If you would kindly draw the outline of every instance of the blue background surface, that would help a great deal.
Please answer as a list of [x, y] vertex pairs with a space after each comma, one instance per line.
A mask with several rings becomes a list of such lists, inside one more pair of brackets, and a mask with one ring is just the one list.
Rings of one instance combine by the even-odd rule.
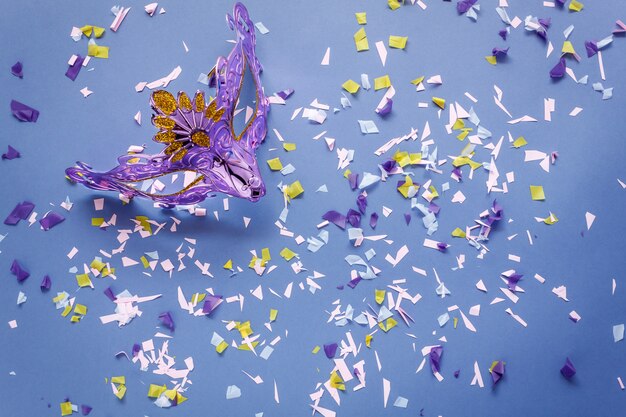
[[[146, 143], [155, 152], [147, 92], [135, 93], [134, 84], [163, 77], [179, 64], [184, 71], [167, 89], [192, 92], [202, 87], [195, 79], [229, 51], [231, 34], [222, 17], [233, 8], [229, 1], [161, 1], [168, 13], [150, 18], [143, 11], [144, 2], [128, 2], [133, 8], [117, 33], [109, 32], [111, 3], [91, 1], [5, 1], [0, 16], [0, 117], [2, 153], [10, 143], [22, 153], [22, 159], [0, 162], [1, 215], [6, 216], [18, 201], [33, 200], [40, 215], [69, 196], [74, 206], [64, 223], [45, 233], [36, 225], [0, 226], [0, 234], [9, 234], [0, 245], [0, 323], [18, 319], [17, 330], [0, 324], [0, 389], [4, 398], [1, 415], [14, 417], [60, 415], [58, 405], [65, 398], [94, 406], [93, 416], [254, 416], [306, 415], [317, 383], [325, 381], [334, 366], [322, 353], [311, 355], [314, 346], [340, 340], [351, 330], [366, 362], [367, 388], [353, 393], [351, 381], [338, 408], [326, 393], [320, 405], [337, 411], [339, 416], [374, 415], [417, 415], [436, 416], [623, 415], [626, 396], [615, 380], [626, 377], [625, 342], [613, 343], [612, 325], [626, 322], [624, 266], [625, 195], [616, 178], [625, 179], [626, 40], [618, 37], [603, 54], [607, 77], [605, 87], [615, 87], [613, 100], [603, 101], [590, 85], [600, 79], [596, 57], [572, 65], [578, 77], [589, 73], [589, 86], [577, 85], [568, 77], [554, 83], [547, 74], [556, 62], [566, 26], [576, 25], [571, 38], [578, 53], [584, 55], [584, 40], [605, 38], [626, 12], [623, 1], [588, 2], [581, 14], [542, 7], [542, 1], [510, 1], [509, 15], [552, 17], [549, 34], [556, 51], [546, 60], [544, 43], [520, 25], [505, 43], [496, 34], [503, 26], [495, 11], [496, 1], [483, 1], [478, 23], [457, 15], [454, 3], [429, 0], [427, 10], [409, 6], [391, 12], [384, 1], [249, 2], [252, 20], [264, 22], [271, 33], [257, 36], [257, 53], [265, 71], [261, 79], [268, 94], [290, 87], [297, 91], [285, 106], [272, 106], [267, 143], [257, 150], [269, 194], [257, 204], [231, 199], [229, 212], [223, 212], [221, 196], [203, 203], [209, 213], [220, 211], [220, 221], [153, 209], [149, 202], [137, 201], [123, 207], [114, 194], [105, 194], [105, 213], [93, 211], [92, 199], [101, 195], [65, 182], [63, 170], [79, 159], [105, 170], [132, 144]], [[355, 208], [355, 199], [324, 142], [310, 139], [326, 129], [340, 147], [356, 149], [352, 172], [376, 172], [381, 159], [372, 152], [387, 140], [429, 123], [441, 158], [459, 154], [464, 144], [445, 132], [447, 110], [440, 121], [434, 108], [418, 109], [416, 103], [436, 95], [470, 108], [465, 90], [480, 100], [474, 107], [495, 143], [501, 135], [525, 136], [531, 148], [561, 155], [549, 174], [504, 142], [497, 164], [501, 175], [516, 171], [508, 194], [486, 194], [487, 171], [480, 169], [459, 184], [449, 179], [450, 161], [441, 176], [414, 168], [416, 182], [450, 183], [451, 189], [440, 198], [439, 230], [433, 238], [453, 244], [445, 254], [421, 247], [426, 232], [416, 214], [408, 227], [403, 220], [410, 204], [395, 191], [395, 177], [370, 189], [368, 215], [385, 205], [395, 210], [389, 218], [381, 217], [375, 233], [364, 224], [366, 234], [387, 234], [395, 243], [367, 242], [360, 248], [352, 248], [345, 232], [330, 226], [330, 242], [315, 255], [279, 234], [274, 224], [283, 207], [278, 182], [300, 180], [306, 192], [290, 206], [287, 228], [306, 237], [315, 236], [324, 211]], [[116, 229], [133, 227], [129, 219], [140, 214], [164, 223], [172, 214], [183, 220], [176, 234], [165, 232], [143, 241], [134, 234], [123, 255], [137, 259], [145, 252], [158, 250], [161, 258], [177, 259], [175, 251], [185, 236], [198, 239], [195, 258], [210, 263], [214, 279], [201, 276], [192, 261], [171, 279], [159, 268], [148, 278], [140, 266], [123, 269], [119, 255], [111, 260], [119, 279], [94, 279], [95, 290], [77, 289], [75, 278], [68, 270], [118, 246]], [[185, 404], [169, 410], [156, 408], [146, 396], [147, 384], [168, 382], [113, 354], [154, 336], [159, 312], [171, 310], [177, 327], [169, 348], [179, 364], [190, 355], [195, 363]], [[362, 343], [369, 330], [354, 323], [342, 328], [326, 321], [336, 299], [360, 312], [374, 304], [374, 290], [404, 277], [410, 293], [420, 292], [424, 298], [415, 305], [402, 304], [416, 321], [409, 329], [402, 322], [388, 334], [376, 333], [370, 350]], [[362, 72], [374, 78], [388, 73], [396, 89], [393, 113], [384, 121], [372, 112], [384, 92], [359, 91], [350, 109], [331, 115], [321, 127], [300, 119], [290, 122], [292, 111], [315, 100], [339, 107], [340, 85], [349, 78], [358, 80]], [[231, 347], [219, 357], [210, 342], [214, 330], [230, 341], [239, 337], [226, 331], [221, 320], [250, 320], [261, 341], [283, 336], [268, 361]], [[496, 196], [507, 218], [490, 234], [489, 253], [482, 261], [466, 242], [448, 237], [453, 228], [471, 224]], [[91, 59], [92, 73], [83, 69], [74, 83], [64, 76], [70, 55], [86, 52], [86, 40], [74, 43], [69, 36], [70, 28], [89, 24], [108, 28], [99, 44], [111, 47], [109, 60]], [[161, 299], [140, 305], [144, 315], [122, 328], [98, 320], [115, 308], [101, 293], [107, 286], [141, 295], [163, 293]], [[211, 286], [217, 294], [246, 296], [243, 313], [236, 304], [222, 304], [211, 318], [189, 316], [177, 306], [176, 289], [180, 285], [187, 296]], [[378, 253], [371, 263], [382, 270], [377, 280], [342, 290], [335, 289], [349, 280], [351, 267], [342, 259], [349, 253], [362, 254], [371, 247]], [[285, 245], [298, 253], [306, 268], [324, 273], [323, 290], [313, 295], [296, 287], [308, 273], [296, 275], [278, 253]], [[498, 274], [513, 267], [524, 275], [520, 302], [489, 305], [502, 285]], [[421, 346], [435, 344], [446, 335], [442, 369], [445, 380], [439, 384], [427, 368], [416, 374]], [[436, 318], [454, 303], [466, 312], [471, 305], [482, 304], [480, 317], [469, 317], [479, 331], [471, 333], [462, 325], [439, 328]], [[86, 317], [74, 326], [55, 309], [51, 297], [64, 289], [90, 309]], [[265, 278], [247, 268], [251, 250], [269, 247], [278, 269]], [[385, 69], [381, 66], [374, 43], [391, 35], [409, 36], [407, 50], [390, 50]], [[8, 111], [11, 98], [41, 110], [37, 124], [19, 123]], [[366, 11], [370, 52], [356, 53], [352, 37], [359, 28], [353, 13]], [[530, 114], [540, 122], [506, 125], [508, 117], [493, 104], [493, 84], [504, 90], [503, 102], [515, 117]], [[417, 94], [408, 82], [419, 75], [442, 75], [445, 84]], [[104, 378], [125, 374], [128, 392], [123, 402], [114, 397]], [[298, 169], [290, 177], [270, 172], [264, 160], [278, 156]], [[499, 358], [508, 364], [505, 379], [492, 390], [487, 367]], [[483, 60], [493, 46], [511, 46], [509, 59], [493, 68]], [[8, 271], [14, 257], [32, 273], [21, 286]], [[91, 217], [109, 217], [116, 212], [118, 225], [104, 232], [90, 226]], [[394, 254], [405, 243], [412, 252], [394, 269], [383, 259], [387, 253]], [[361, 135], [356, 119], [374, 119], [381, 132], [377, 135]], [[434, 267], [453, 294], [442, 300], [435, 295]], [[579, 372], [570, 383], [558, 373], [568, 355]], [[531, 202], [528, 185], [543, 184], [548, 198], [543, 202]], [[552, 123], [543, 122], [543, 98], [557, 99]], [[299, 149], [285, 154], [270, 129], [276, 129]], [[470, 387], [475, 359], [479, 362], [486, 388]], [[245, 271], [233, 277], [220, 266], [230, 258]], [[553, 227], [535, 222], [534, 217], [546, 217], [551, 210], [561, 220]], [[392, 381], [389, 405], [383, 409], [382, 377]], [[53, 277], [52, 292], [41, 293], [38, 286], [44, 273]], [[24, 80], [13, 77], [8, 69], [18, 60], [24, 62]], [[271, 334], [264, 326], [271, 307], [280, 311]], [[292, 299], [280, 299], [269, 293], [269, 287], [280, 293], [293, 281]], [[550, 289], [566, 284], [569, 304], [557, 299]], [[529, 323], [524, 329], [503, 311], [509, 306]], [[239, 385], [243, 397], [226, 401], [226, 386]], [[449, 202], [459, 188], [468, 198], [461, 206]], [[410, 400], [406, 410], [390, 406], [398, 395]], [[261, 283], [266, 297], [260, 302], [249, 293]], [[589, 232], [584, 225], [587, 210], [598, 217]], [[327, 46], [331, 46], [331, 66], [319, 66]], [[463, 270], [452, 271], [461, 252], [468, 257]], [[241, 370], [263, 377], [264, 383], [256, 386]], [[478, 147], [476, 160], [487, 161], [491, 151]], [[25, 305], [14, 305], [20, 289], [29, 297]], [[405, 142], [400, 147], [417, 153], [419, 142]], [[490, 290], [486, 295], [473, 286], [481, 278]], [[137, 127], [132, 116], [141, 109], [145, 123]], [[567, 318], [573, 309], [583, 317], [576, 325]], [[74, 245], [81, 251], [72, 261], [65, 256]], [[78, 91], [87, 85], [95, 94], [85, 99]], [[412, 265], [428, 270], [427, 278], [413, 273]], [[273, 380], [280, 392], [280, 405], [273, 401]], [[585, 110], [576, 118], [567, 115], [576, 105]], [[522, 257], [520, 265], [507, 259], [509, 252]], [[548, 279], [543, 286], [532, 278], [536, 272]], [[373, 350], [378, 352], [383, 368], [378, 372]], [[314, 193], [321, 184], [328, 184], [329, 193]], [[253, 218], [248, 230], [243, 227], [242, 216]], [[534, 245], [528, 245], [526, 229], [534, 235]], [[617, 292], [611, 296], [611, 278], [617, 281]]]

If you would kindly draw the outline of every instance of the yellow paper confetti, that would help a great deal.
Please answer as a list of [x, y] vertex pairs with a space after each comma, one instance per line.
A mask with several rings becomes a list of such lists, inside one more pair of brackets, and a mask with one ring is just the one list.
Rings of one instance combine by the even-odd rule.
[[103, 278], [109, 276], [109, 275], [113, 275], [115, 272], [115, 268], [106, 268], [106, 267], [101, 271], [102, 275], [101, 275]]
[[135, 220], [138, 221], [139, 221], [141, 227], [150, 234], [152, 234], [152, 231], [151, 224], [148, 222], [149, 218], [145, 216], [135, 216]]
[[247, 343], [243, 343], [237, 346], [239, 347], [236, 347], [240, 350], [249, 351], [251, 351], [250, 344], [254, 349], [258, 344], [260, 342], [256, 341], [249, 344]]
[[391, 10], [395, 10], [401, 7], [401, 3], [397, 0], [388, 0], [388, 6]]
[[270, 313], [269, 317], [270, 319], [270, 323], [276, 321], [277, 316], [278, 312], [278, 310], [276, 309], [270, 309]]
[[87, 314], [87, 308], [85, 305], [79, 304], [75, 304], [74, 311], [75, 314], [83, 315], [83, 316]]
[[312, 351], [313, 354], [317, 354], [320, 350], [320, 346], [315, 346], [313, 350]]
[[384, 301], [386, 293], [386, 291], [384, 290], [380, 290], [376, 289], [375, 292], [375, 299], [377, 304], [381, 305]]
[[404, 198], [411, 198], [416, 193], [419, 188], [419, 184], [414, 184], [410, 176], [407, 175], [405, 178], [405, 182], [400, 186], [397, 188], [399, 192], [403, 195]]
[[337, 389], [345, 391], [345, 385], [343, 379], [338, 375], [336, 371], [333, 371], [330, 378], [330, 386]]
[[548, 225], [552, 225], [558, 222], [560, 220], [554, 214], [550, 212], [550, 215], [542, 221]]
[[355, 12], [357, 22], [358, 24], [363, 25], [367, 23], [366, 14], [365, 12], [357, 12], [356, 14]]
[[460, 135], [457, 135], [457, 139], [458, 139], [461, 141], [463, 141], [473, 129], [471, 128], [466, 128], [462, 129], [461, 133], [458, 134]]
[[350, 94], [354, 94], [359, 91], [360, 85], [351, 79], [350, 79], [348, 80], [342, 84], [342, 88], [349, 92]]
[[371, 341], [373, 340], [373, 336], [371, 334], [367, 334], [365, 338], [365, 342], [367, 347], [370, 348], [371, 346]]
[[124, 385], [120, 385], [116, 387], [117, 389], [116, 397], [121, 400], [124, 398], [126, 391], [126, 386]]
[[216, 350], [218, 354], [220, 354], [224, 352], [229, 346], [227, 342], [223, 340], [216, 346]]
[[232, 259], [229, 259], [223, 266], [224, 269], [231, 270], [233, 269], [233, 264]]
[[496, 56], [492, 55], [487, 55], [489, 56], [485, 56], [486, 61], [492, 65], [496, 65], [497, 63], [497, 61]]
[[105, 221], [104, 218], [92, 218], [91, 221], [91, 225], [97, 227], [101, 226], [104, 222]]
[[297, 196], [301, 195], [304, 191], [303, 187], [299, 181], [295, 181], [295, 182], [291, 184], [286, 187], [286, 193], [290, 199], [296, 198]]
[[523, 136], [518, 137], [513, 143], [513, 147], [518, 148], [522, 147], [528, 144], [527, 143], [527, 142]]
[[391, 83], [390, 79], [388, 75], [385, 75], [374, 79], [374, 88], [376, 91], [381, 89], [390, 87]]
[[283, 143], [283, 147], [285, 151], [289, 152], [291, 151], [295, 151], [297, 146], [296, 145], [295, 143]]
[[575, 12], [579, 12], [584, 8], [584, 4], [576, 0], [572, 0], [569, 5], [569, 10]]
[[474, 161], [468, 157], [466, 156], [461, 156], [456, 158], [453, 161], [453, 165], [456, 167], [460, 167], [466, 165], [470, 165], [471, 169], [474, 170], [482, 166], [483, 165], [479, 163]]
[[68, 401], [66, 402], [60, 403], [61, 415], [62, 416], [67, 416], [72, 414], [72, 403]]
[[109, 47], [105, 46], [101, 46], [94, 44], [89, 44], [88, 47], [88, 55], [97, 58], [108, 59], [109, 55]]
[[396, 161], [400, 167], [404, 167], [408, 165], [416, 165], [420, 163], [421, 159], [421, 153], [409, 153], [405, 151], [398, 151], [393, 155], [392, 159]]
[[297, 254], [289, 249], [289, 248], [286, 247], [281, 250], [280, 255], [282, 257], [287, 261], [289, 261], [297, 255]]
[[91, 263], [89, 267], [98, 271], [102, 271], [106, 264], [100, 260], [96, 259], [94, 259]]
[[369, 46], [366, 33], [364, 28], [360, 28], [354, 35], [354, 39], [356, 47], [358, 52], [363, 51], [369, 50]]
[[279, 171], [283, 169], [283, 167], [282, 163], [278, 157], [266, 161], [272, 171]]
[[538, 201], [542, 201], [545, 200], [545, 195], [544, 190], [542, 186], [535, 186], [531, 185], [530, 188], [531, 196], [532, 200]]
[[116, 376], [111, 378], [111, 383], [115, 385], [117, 392], [114, 393], [117, 398], [121, 400], [123, 399], [126, 393], [125, 378], [124, 376]]
[[237, 321], [236, 326], [235, 328], [239, 331], [242, 338], [243, 339], [244, 339], [249, 336], [253, 333], [253, 329], [252, 331], [251, 326], [250, 320], [242, 323], [238, 322]]
[[76, 279], [79, 286], [80, 287], [92, 287], [92, 282], [88, 274], [78, 274], [80, 275], [76, 275]]
[[390, 36], [389, 37], [389, 44], [390, 48], [403, 49], [405, 48], [408, 40], [408, 37], [396, 36], [392, 35]]
[[83, 34], [87, 37], [91, 37], [93, 33], [95, 37], [96, 38], [101, 38], [106, 30], [104, 28], [90, 25], [86, 25], [80, 28], [80, 29]]
[[423, 81], [425, 77], [423, 76], [421, 76], [411, 81], [411, 84], [418, 85], [423, 82]]
[[190, 303], [196, 305], [197, 305], [201, 302], [206, 298], [206, 294], [204, 293], [194, 293], [191, 298]]
[[564, 41], [562, 48], [562, 54], [568, 54], [577, 55], [571, 41]]
[[125, 385], [125, 376], [117, 376], [111, 378], [111, 382], [114, 384], [118, 384]]
[[397, 325], [397, 321], [390, 317], [383, 322], [378, 323], [379, 327], [385, 332], [389, 331]]
[[166, 391], [166, 387], [165, 385], [161, 386], [153, 384], [150, 384], [148, 393], [148, 397], [152, 398], [156, 398], [160, 397], [161, 394]]
[[466, 233], [461, 229], [457, 227], [457, 228], [452, 231], [451, 235], [454, 237], [460, 238], [464, 238], [466, 237]]
[[432, 97], [432, 102], [440, 108], [443, 109], [445, 108], [445, 99], [437, 97]]

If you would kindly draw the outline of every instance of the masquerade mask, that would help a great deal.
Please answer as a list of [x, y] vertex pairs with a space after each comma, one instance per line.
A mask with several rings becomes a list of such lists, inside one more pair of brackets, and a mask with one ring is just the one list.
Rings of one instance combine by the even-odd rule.
[[[234, 6], [233, 16], [227, 15], [227, 25], [237, 33], [237, 43], [227, 58], [219, 57], [215, 66], [209, 74], [209, 85], [216, 88], [216, 97], [208, 102], [204, 93], [199, 91], [191, 98], [181, 91], [176, 98], [165, 90], [153, 91], [150, 102], [154, 112], [152, 123], [160, 130], [152, 139], [167, 146], [157, 155], [132, 154], [118, 157], [118, 166], [107, 172], [95, 172], [85, 163], [77, 162], [77, 166], [66, 170], [66, 174], [71, 180], [96, 190], [117, 191], [129, 199], [136, 196], [149, 198], [167, 207], [197, 203], [204, 200], [211, 192], [220, 192], [257, 202], [265, 193], [265, 186], [261, 177], [255, 155], [255, 150], [263, 141], [266, 135], [269, 103], [262, 89], [260, 81], [261, 66], [255, 54], [255, 29], [246, 9], [240, 2]], [[253, 78], [256, 94], [255, 112], [240, 134], [236, 135], [233, 128], [234, 112], [241, 92], [246, 68]], [[154, 194], [141, 189], [141, 182], [176, 173], [183, 174], [187, 172], [195, 172], [195, 179], [173, 194]]]

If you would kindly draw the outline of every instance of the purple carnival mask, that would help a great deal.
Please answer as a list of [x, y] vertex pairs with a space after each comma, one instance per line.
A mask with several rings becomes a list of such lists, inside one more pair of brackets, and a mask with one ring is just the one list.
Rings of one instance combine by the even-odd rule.
[[[260, 174], [255, 154], [256, 148], [263, 142], [267, 132], [267, 117], [270, 107], [260, 83], [261, 66], [255, 54], [255, 28], [246, 8], [240, 3], [234, 5], [233, 16], [227, 15], [228, 26], [237, 32], [237, 43], [227, 58], [219, 57], [215, 66], [209, 74], [209, 85], [216, 88], [216, 97], [206, 104], [205, 93], [198, 91], [192, 99], [181, 91], [176, 99], [169, 91], [161, 90], [152, 93], [151, 105], [155, 113], [151, 122], [160, 130], [154, 137], [154, 141], [168, 145], [157, 155], [130, 154], [118, 157], [118, 166], [107, 172], [94, 172], [91, 167], [79, 161], [77, 166], [66, 170], [67, 177], [74, 181], [96, 190], [117, 191], [129, 199], [135, 196], [150, 198], [166, 207], [198, 203], [204, 200], [211, 192], [220, 192], [257, 202], [265, 193], [265, 186]], [[250, 120], [239, 135], [234, 134], [233, 124], [234, 112], [241, 92], [246, 67], [253, 77], [256, 93], [256, 108]], [[189, 172], [196, 172], [196, 179], [174, 194], [153, 194], [135, 187], [144, 181], [176, 173]]]

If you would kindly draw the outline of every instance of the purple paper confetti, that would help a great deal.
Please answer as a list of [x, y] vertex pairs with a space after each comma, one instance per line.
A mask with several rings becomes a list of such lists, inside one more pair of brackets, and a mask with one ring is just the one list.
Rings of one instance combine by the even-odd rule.
[[82, 67], [83, 61], [84, 63], [85, 58], [80, 55], [77, 55], [77, 57], [72, 65], [71, 64], [65, 74], [66, 76], [67, 77], [73, 81], [76, 79]]
[[338, 347], [338, 343], [333, 343], [329, 344], [324, 344], [323, 348], [327, 358], [331, 359], [334, 358]]
[[211, 315], [219, 305], [222, 301], [222, 296], [220, 296], [206, 295], [202, 310], [204, 314], [209, 315]]
[[20, 283], [26, 280], [30, 275], [28, 271], [22, 267], [22, 265], [16, 260], [14, 260], [11, 265], [10, 270], [11, 273], [16, 276], [18, 282]]
[[338, 212], [333, 210], [326, 212], [322, 217], [322, 219], [326, 220], [334, 224], [342, 229], [346, 229], [347, 220], [346, 216], [345, 216]]
[[111, 287], [107, 287], [103, 292], [113, 303], [117, 298], [113, 292], [112, 288]]
[[576, 373], [576, 369], [574, 365], [569, 358], [570, 357], [567, 357], [563, 366], [560, 370], [561, 374], [567, 379], [570, 380]]
[[504, 362], [500, 361], [496, 361], [491, 370], [491, 374], [494, 387], [500, 380], [501, 380], [504, 375], [505, 371], [505, 366]]
[[553, 78], [562, 78], [564, 75], [566, 71], [566, 63], [565, 58], [560, 58], [559, 62], [551, 69], [550, 73], [550, 77]]
[[30, 214], [33, 210], [35, 206], [32, 202], [25, 201], [21, 203], [18, 203], [11, 213], [7, 217], [4, 222], [4, 224], [9, 225], [16, 225], [21, 220], [26, 220]]
[[23, 78], [23, 66], [21, 62], [19, 61], [18, 60], [11, 68], [11, 73], [15, 76], [21, 79]]
[[8, 145], [8, 149], [7, 152], [2, 154], [1, 158], [3, 159], [12, 160], [20, 157], [22, 155], [17, 150], [10, 145]]
[[168, 329], [173, 332], [175, 329], [175, 325], [171, 314], [168, 310], [168, 312], [161, 313], [158, 317], [162, 325], [166, 327]]
[[377, 213], [372, 213], [370, 217], [370, 221], [369, 223], [371, 228], [374, 229], [376, 228], [377, 222], [379, 217]]
[[477, 1], [478, 0], [462, 0], [457, 3], [457, 11], [459, 14], [463, 14], [467, 12]]
[[39, 222], [44, 231], [47, 231], [54, 227], [65, 220], [65, 217], [55, 212], [51, 211], [44, 215], [44, 216]]
[[39, 111], [22, 103], [12, 99], [10, 106], [13, 116], [22, 122], [37, 122], [39, 115]]
[[40, 287], [41, 292], [46, 292], [50, 290], [51, 288], [52, 282], [50, 277], [48, 276], [50, 275], [45, 275], [42, 280]]
[[432, 347], [429, 354], [429, 358], [431, 366], [432, 373], [436, 373], [440, 371], [441, 359], [443, 352], [443, 347], [441, 346], [435, 346], [433, 347]]
[[392, 99], [387, 99], [384, 105], [380, 108], [375, 111], [381, 116], [384, 117], [391, 113], [392, 109], [393, 103]]

